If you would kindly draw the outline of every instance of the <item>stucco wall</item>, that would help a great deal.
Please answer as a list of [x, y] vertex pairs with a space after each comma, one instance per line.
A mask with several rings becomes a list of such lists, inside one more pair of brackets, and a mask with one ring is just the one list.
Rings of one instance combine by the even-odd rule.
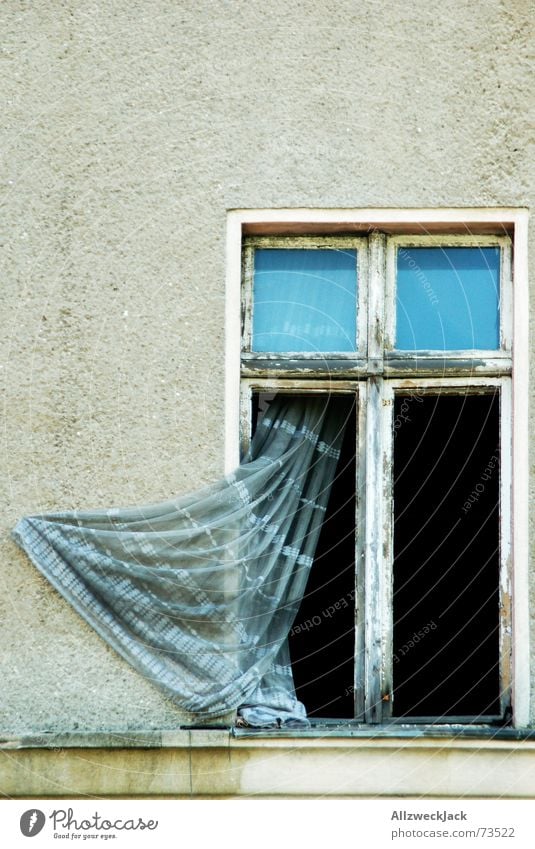
[[533, 172], [525, 110], [530, 88], [526, 56], [529, 33], [528, 2], [488, 0], [475, 4], [467, 0], [266, 2], [97, 0], [93, 2], [8, 0], [2, 4], [1, 90], [5, 93], [1, 222], [4, 233], [2, 286], [1, 383], [3, 390], [0, 608], [3, 700], [0, 727], [7, 730], [171, 728], [181, 715], [100, 641], [45, 582], [9, 539], [9, 531], [20, 515], [41, 511], [161, 500], [219, 476], [223, 468], [225, 212], [235, 207], [529, 206], [528, 184]]

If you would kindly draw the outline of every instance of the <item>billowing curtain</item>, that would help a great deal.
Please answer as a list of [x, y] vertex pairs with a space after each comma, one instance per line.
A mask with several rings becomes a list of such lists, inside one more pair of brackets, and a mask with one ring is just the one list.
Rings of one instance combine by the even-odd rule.
[[344, 421], [332, 412], [326, 396], [277, 396], [257, 427], [248, 456], [235, 472], [206, 488], [161, 504], [134, 508], [46, 514], [22, 518], [12, 534], [40, 571], [106, 641], [177, 704], [198, 718], [221, 715], [237, 708], [241, 723], [262, 727], [295, 726], [307, 723], [305, 709], [295, 696], [287, 638], [303, 596], [338, 459]]

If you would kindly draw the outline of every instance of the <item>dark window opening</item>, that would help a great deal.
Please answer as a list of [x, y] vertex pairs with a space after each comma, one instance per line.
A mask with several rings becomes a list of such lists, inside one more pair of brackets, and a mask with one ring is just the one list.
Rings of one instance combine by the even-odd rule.
[[482, 717], [500, 714], [499, 616], [499, 394], [427, 395], [396, 395], [394, 414], [394, 503], [393, 714], [397, 717]]
[[[304, 704], [310, 718], [337, 718], [350, 719], [354, 718], [355, 594], [355, 556], [356, 406], [354, 400], [347, 397], [330, 395], [329, 402], [332, 414], [337, 416], [344, 431], [340, 457], [314, 559], [304, 596], [289, 636], [289, 641], [293, 673], [297, 696]], [[253, 423], [261, 416], [271, 395], [259, 394], [253, 398]]]

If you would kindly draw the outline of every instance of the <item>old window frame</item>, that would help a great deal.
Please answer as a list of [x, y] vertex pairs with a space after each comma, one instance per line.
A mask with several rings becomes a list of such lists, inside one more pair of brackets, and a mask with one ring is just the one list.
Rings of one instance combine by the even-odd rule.
[[[365, 440], [378, 438], [383, 447], [373, 449], [377, 468], [366, 467], [366, 515], [377, 515], [373, 502], [379, 466], [384, 474], [384, 449], [387, 444], [388, 401], [394, 388], [406, 386], [408, 361], [416, 359], [414, 353], [388, 351], [378, 331], [383, 322], [389, 296], [384, 284], [385, 269], [391, 266], [394, 245], [430, 242], [482, 244], [509, 244], [513, 236], [515, 248], [515, 282], [509, 304], [503, 282], [508, 273], [508, 260], [502, 263], [502, 321], [506, 336], [504, 349], [494, 356], [486, 352], [470, 352], [469, 359], [459, 358], [448, 371], [447, 382], [455, 380], [458, 386], [475, 386], [480, 378], [487, 387], [499, 382], [505, 399], [513, 361], [511, 416], [508, 421], [513, 433], [513, 449], [509, 465], [514, 511], [512, 534], [515, 567], [507, 573], [509, 583], [514, 580], [513, 614], [509, 624], [511, 633], [513, 722], [517, 726], [526, 725], [529, 714], [529, 658], [527, 642], [527, 512], [520, 498], [527, 490], [527, 472], [519, 461], [527, 445], [527, 406], [521, 388], [527, 389], [526, 213], [522, 210], [255, 210], [229, 213], [227, 297], [227, 469], [236, 463], [239, 421], [240, 350], [234, 335], [239, 326], [243, 242], [250, 235], [281, 238], [289, 245], [288, 238], [310, 235], [324, 246], [332, 234], [355, 232], [369, 241], [368, 275], [369, 287], [367, 380], [362, 382], [364, 363], [355, 363], [354, 353], [323, 363], [323, 377], [313, 391], [333, 391], [352, 378], [359, 381], [360, 411], [365, 403], [368, 422]], [[304, 392], [302, 363], [295, 362], [285, 369], [282, 356], [262, 357], [245, 350], [242, 361], [242, 425], [246, 425], [246, 392], [275, 387]], [[418, 352], [419, 369], [416, 377], [422, 389], [441, 385], [438, 367], [444, 371], [444, 352]], [[383, 700], [386, 671], [379, 684], [381, 711], [371, 709], [378, 701], [369, 690], [361, 716], [369, 722], [388, 722], [388, 700]], [[366, 525], [365, 549], [382, 543]], [[502, 506], [510, 502], [511, 485], [501, 483]], [[306, 384], [311, 388], [320, 374], [315, 367], [306, 374]], [[381, 515], [388, 513], [388, 498], [383, 498], [379, 507]], [[388, 607], [388, 594], [379, 589], [380, 603]], [[515, 344], [511, 352], [507, 348], [513, 326]], [[368, 608], [373, 607], [368, 585]], [[366, 656], [357, 650], [357, 658]], [[359, 444], [363, 439], [361, 426]]]
[[[392, 463], [394, 426], [393, 413], [395, 395], [408, 392], [428, 395], [447, 394], [477, 394], [491, 390], [499, 390], [500, 404], [499, 424], [501, 453], [499, 489], [499, 610], [500, 620], [499, 643], [499, 671], [501, 716], [510, 716], [512, 700], [512, 624], [511, 607], [513, 574], [511, 537], [512, 517], [511, 509], [512, 459], [512, 413], [511, 382], [509, 377], [451, 377], [441, 377], [408, 379], [394, 378], [382, 381], [381, 391], [380, 462], [376, 472], [382, 485], [384, 502], [383, 523], [385, 534], [385, 549], [381, 574], [382, 581], [375, 598], [366, 601], [366, 627], [370, 637], [379, 628], [384, 649], [382, 655], [373, 652], [369, 662], [381, 670], [367, 710], [374, 711], [373, 699], [382, 700], [381, 717], [383, 721], [393, 719], [391, 693], [393, 676], [392, 651], [392, 605], [391, 590], [393, 583], [393, 468]], [[473, 721], [461, 716], [448, 718], [448, 724]], [[412, 722], [416, 720], [403, 718], [394, 721]], [[378, 618], [378, 611], [381, 623], [370, 621]]]

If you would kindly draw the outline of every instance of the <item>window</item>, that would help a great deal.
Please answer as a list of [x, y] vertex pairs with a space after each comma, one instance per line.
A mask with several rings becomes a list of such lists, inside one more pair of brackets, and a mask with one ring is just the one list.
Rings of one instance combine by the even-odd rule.
[[243, 451], [272, 393], [324, 393], [340, 397], [340, 414], [345, 420], [345, 436], [338, 471], [306, 593], [290, 636], [294, 682], [311, 718], [355, 719], [361, 722], [506, 723], [520, 715], [523, 685], [513, 680], [513, 661], [517, 676], [524, 646], [514, 646], [512, 583], [517, 587], [523, 567], [512, 560], [513, 381], [512, 260], [514, 229], [466, 233], [466, 227], [435, 227], [431, 234], [418, 225], [359, 227], [360, 232], [314, 232], [258, 234], [241, 234], [241, 446]]

